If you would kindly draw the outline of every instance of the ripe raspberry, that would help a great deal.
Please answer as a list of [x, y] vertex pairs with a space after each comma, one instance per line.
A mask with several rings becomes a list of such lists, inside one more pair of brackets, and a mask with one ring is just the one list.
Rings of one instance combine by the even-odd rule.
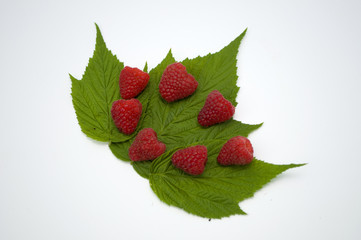
[[152, 160], [156, 158], [164, 153], [166, 149], [166, 145], [158, 140], [156, 132], [151, 128], [143, 128], [138, 134], [135, 138], [134, 142], [131, 145], [129, 149], [129, 156], [132, 161], [137, 161]]
[[193, 94], [197, 87], [198, 83], [193, 76], [186, 71], [186, 67], [180, 63], [173, 63], [168, 66], [163, 73], [159, 86], [159, 91], [162, 97], [168, 102], [172, 102], [189, 96]]
[[114, 122], [118, 129], [125, 134], [132, 134], [135, 130], [139, 121], [142, 111], [142, 105], [139, 100], [135, 99], [125, 100], [121, 99], [114, 102], [113, 102], [111, 110], [111, 114]]
[[236, 136], [227, 141], [222, 148], [217, 158], [218, 163], [222, 165], [242, 165], [249, 164], [253, 159], [253, 148], [251, 142], [246, 137], [240, 136]]
[[192, 175], [199, 175], [203, 173], [207, 159], [207, 149], [205, 146], [201, 145], [196, 145], [198, 146], [194, 146], [179, 150], [174, 153], [172, 157], [172, 162], [174, 166]]
[[214, 90], [208, 95], [204, 105], [200, 112], [198, 116], [198, 120], [199, 124], [205, 127], [206, 127], [229, 120], [234, 114], [235, 110], [235, 108], [230, 101], [226, 100], [220, 92], [216, 90]]
[[142, 71], [137, 68], [132, 68], [127, 66], [121, 71], [120, 76], [119, 82], [120, 90], [120, 94], [123, 99], [130, 99], [135, 97], [141, 92], [142, 92], [147, 85], [150, 77], [148, 73]]

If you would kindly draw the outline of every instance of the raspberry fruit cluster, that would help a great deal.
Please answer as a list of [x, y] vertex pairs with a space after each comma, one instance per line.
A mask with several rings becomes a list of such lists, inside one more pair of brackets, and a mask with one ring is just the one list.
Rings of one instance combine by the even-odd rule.
[[[150, 77], [148, 73], [144, 72], [137, 68], [132, 68], [127, 66], [120, 73], [119, 83], [121, 99], [114, 102], [111, 109], [111, 114], [114, 122], [120, 132], [128, 135], [134, 133], [139, 122], [142, 112], [142, 104], [136, 97], [146, 88]], [[159, 92], [161, 97], [165, 100], [167, 104], [186, 98], [194, 94], [199, 84], [194, 77], [186, 71], [186, 67], [182, 64], [177, 62], [167, 66], [162, 75], [159, 85]], [[203, 127], [207, 127], [227, 121], [232, 118], [235, 112], [235, 108], [229, 100], [225, 99], [223, 95], [217, 90], [213, 90], [208, 95], [203, 106], [198, 115], [198, 123]], [[153, 160], [163, 154], [166, 150], [166, 145], [157, 139], [157, 133], [151, 128], [145, 128], [139, 131], [129, 149], [128, 155], [132, 161], [140, 161]], [[221, 149], [217, 158], [218, 163], [222, 165], [243, 165], [251, 163], [253, 159], [253, 148], [251, 142], [246, 137], [240, 136], [235, 136], [227, 141]], [[207, 162], [207, 146], [197, 145], [181, 149], [175, 152], [172, 156], [172, 163], [176, 167], [191, 175], [199, 175], [203, 173]]]

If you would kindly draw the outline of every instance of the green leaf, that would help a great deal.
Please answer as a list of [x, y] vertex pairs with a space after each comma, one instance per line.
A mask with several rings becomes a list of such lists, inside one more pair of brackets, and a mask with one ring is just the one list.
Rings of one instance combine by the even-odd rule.
[[[251, 125], [232, 119], [226, 122], [205, 128], [198, 124], [197, 116], [210, 92], [216, 89], [220, 91], [226, 99], [237, 105], [236, 98], [239, 88], [237, 84], [237, 56], [239, 46], [246, 32], [246, 30], [227, 46], [217, 53], [182, 61], [188, 72], [194, 76], [199, 84], [195, 93], [187, 98], [169, 104], [160, 97], [158, 86], [162, 75], [166, 67], [176, 61], [170, 50], [162, 62], [149, 72], [150, 78], [149, 84], [137, 98], [142, 102], [142, 115], [136, 131], [130, 136], [120, 133], [113, 123], [110, 113], [111, 106], [114, 101], [120, 98], [118, 80], [120, 72], [124, 66], [106, 47], [97, 25], [97, 37], [95, 50], [83, 77], [80, 81], [71, 76], [73, 103], [81, 129], [89, 137], [102, 141], [110, 141], [109, 148], [117, 158], [130, 162], [140, 176], [149, 179], [151, 187], [157, 196], [165, 203], [181, 208], [190, 213], [207, 218], [220, 218], [236, 214], [246, 214], [238, 205], [240, 201], [253, 196], [255, 192], [279, 174], [288, 169], [301, 166], [302, 164], [277, 165], [271, 164], [255, 159], [251, 164], [244, 166], [221, 166], [217, 163], [216, 159], [222, 146], [231, 138], [235, 136], [247, 136], [253, 131], [259, 128], [263, 124]], [[152, 161], [131, 162], [128, 155], [128, 150], [136, 135], [139, 130], [148, 127], [152, 128], [158, 133], [158, 139], [166, 144], [167, 150], [163, 155]], [[191, 176], [174, 167], [171, 162], [171, 158], [175, 150], [194, 145], [206, 145], [208, 150], [208, 161], [203, 174], [199, 176]], [[143, 69], [148, 72], [147, 62]]]
[[150, 174], [149, 178], [151, 187], [155, 193], [161, 200], [169, 205], [175, 206], [181, 208], [190, 213], [207, 218], [221, 218], [236, 214], [246, 214], [239, 207], [238, 203], [243, 200], [253, 196], [255, 192], [279, 174], [288, 169], [301, 166], [293, 164], [285, 165], [277, 165], [266, 163], [262, 161], [254, 159], [251, 164], [244, 166], [219, 166], [216, 160], [219, 148], [219, 141], [206, 143], [207, 148], [211, 150], [208, 154], [208, 161], [206, 165], [204, 173], [200, 176], [191, 176], [174, 167], [171, 162], [171, 157], [178, 148], [168, 152], [153, 162], [150, 169]]
[[124, 66], [124, 64], [119, 61], [116, 56], [111, 53], [107, 48], [100, 31], [99, 27], [96, 25], [97, 34], [95, 50], [92, 58], [90, 58], [89, 63], [81, 80], [78, 80], [71, 75], [70, 76], [72, 83], [72, 99], [78, 121], [82, 131], [89, 137], [101, 141], [121, 142], [129, 139], [133, 136], [128, 136], [120, 133], [113, 122], [110, 112], [113, 101], [120, 99], [119, 86], [119, 75]]

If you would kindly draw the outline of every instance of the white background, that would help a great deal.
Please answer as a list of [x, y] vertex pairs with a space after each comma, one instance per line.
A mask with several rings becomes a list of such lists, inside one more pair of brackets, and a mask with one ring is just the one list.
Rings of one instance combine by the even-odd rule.
[[[0, 8], [0, 240], [37, 239], [231, 239], [361, 239], [360, 147], [361, 139], [360, 91], [361, 87], [361, 1], [351, 1], [142, 1], [1, 1]], [[171, 47], [177, 60], [218, 51], [248, 27], [248, 32], [241, 45], [238, 64], [239, 86], [238, 105], [235, 118], [247, 123], [264, 123], [263, 127], [250, 135], [257, 158], [278, 164], [295, 163], [309, 163], [304, 167], [290, 170], [278, 177], [249, 199], [239, 204], [248, 215], [209, 221], [189, 214], [161, 202], [150, 189], [148, 181], [138, 176], [128, 164], [116, 159], [105, 144], [91, 140], [80, 131], [71, 101], [69, 72], [80, 79], [95, 46], [95, 22], [99, 25], [109, 49], [128, 65], [141, 68], [147, 60], [150, 68], [157, 66]]]

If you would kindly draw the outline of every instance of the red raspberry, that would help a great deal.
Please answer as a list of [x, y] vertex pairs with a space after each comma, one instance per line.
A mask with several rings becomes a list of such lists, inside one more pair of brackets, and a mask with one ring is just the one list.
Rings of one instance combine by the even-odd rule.
[[142, 111], [142, 105], [139, 100], [135, 99], [125, 100], [121, 99], [114, 102], [113, 102], [111, 110], [111, 114], [114, 122], [118, 129], [125, 134], [132, 134], [135, 130], [139, 121]]
[[214, 90], [208, 95], [204, 105], [200, 112], [198, 116], [198, 120], [199, 124], [205, 127], [206, 127], [229, 120], [234, 114], [235, 110], [235, 108], [230, 101], [226, 100], [220, 92], [216, 90]]
[[196, 145], [198, 146], [194, 146], [179, 150], [174, 153], [172, 157], [172, 162], [174, 166], [192, 175], [199, 175], [203, 173], [207, 159], [207, 150], [206, 146], [200, 145]]
[[164, 153], [166, 149], [166, 145], [158, 140], [156, 132], [151, 128], [144, 128], [139, 132], [134, 141], [131, 145], [129, 149], [129, 156], [132, 161], [137, 161], [152, 160], [158, 157]]
[[246, 137], [240, 136], [236, 136], [227, 141], [223, 146], [217, 158], [218, 163], [222, 165], [242, 165], [249, 164], [253, 159], [253, 148], [251, 142]]
[[150, 77], [148, 73], [144, 72], [137, 68], [132, 68], [127, 66], [121, 71], [120, 76], [119, 84], [120, 88], [120, 94], [123, 99], [130, 99], [136, 97], [139, 93], [143, 91], [147, 85]]
[[186, 67], [180, 63], [173, 63], [168, 66], [163, 73], [159, 86], [159, 91], [162, 97], [168, 102], [172, 102], [189, 96], [193, 94], [196, 89], [197, 89], [198, 83], [193, 76], [186, 71]]

